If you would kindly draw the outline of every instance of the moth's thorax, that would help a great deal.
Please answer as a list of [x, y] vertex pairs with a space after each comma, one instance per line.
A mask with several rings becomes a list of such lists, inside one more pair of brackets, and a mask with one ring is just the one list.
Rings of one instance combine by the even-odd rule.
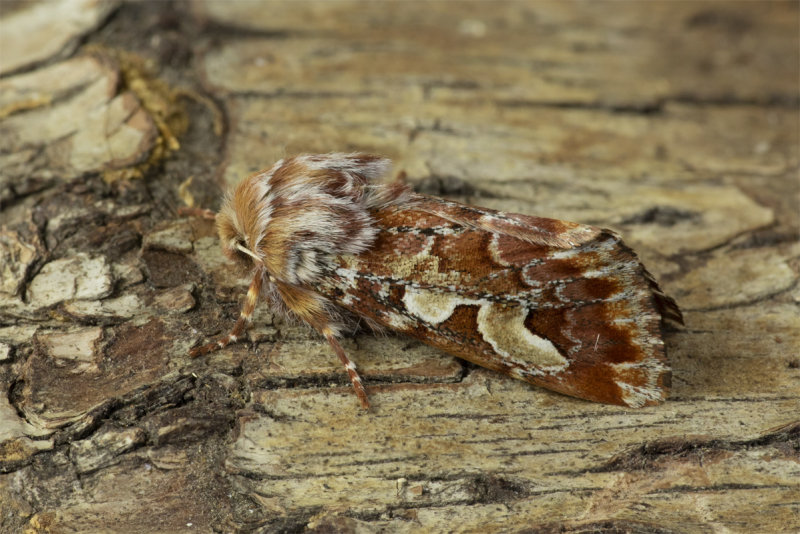
[[375, 156], [342, 154], [329, 154], [317, 156], [301, 156], [279, 161], [270, 169], [250, 176], [241, 182], [225, 200], [218, 216], [217, 225], [224, 253], [235, 262], [247, 265], [262, 264], [270, 276], [281, 282], [295, 285], [313, 283], [339, 254], [358, 254], [368, 249], [375, 239], [377, 231], [371, 210], [395, 203], [409, 194], [406, 186], [377, 184], [370, 182], [388, 171], [389, 161]]

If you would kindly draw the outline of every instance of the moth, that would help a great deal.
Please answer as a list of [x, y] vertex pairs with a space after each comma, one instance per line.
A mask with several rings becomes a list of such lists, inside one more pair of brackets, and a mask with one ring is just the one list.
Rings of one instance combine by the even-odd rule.
[[553, 219], [500, 212], [415, 193], [400, 181], [386, 184], [376, 181], [389, 171], [390, 161], [374, 155], [336, 153], [291, 157], [243, 180], [225, 199], [215, 220], [224, 255], [253, 275], [239, 318], [228, 336], [191, 350], [192, 357], [206, 354], [238, 340], [245, 331], [260, 300], [266, 298], [275, 312], [301, 321], [325, 337], [345, 367], [362, 407], [369, 408], [365, 387], [338, 340], [356, 321], [406, 334], [473, 363], [567, 395], [598, 402], [638, 407], [660, 403], [667, 394], [671, 378], [661, 331], [666, 322], [682, 322], [681, 312], [617, 234], [606, 229]]

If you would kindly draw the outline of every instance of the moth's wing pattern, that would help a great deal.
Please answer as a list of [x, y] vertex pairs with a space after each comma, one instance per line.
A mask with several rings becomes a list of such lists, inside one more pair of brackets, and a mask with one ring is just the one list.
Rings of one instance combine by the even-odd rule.
[[547, 245], [556, 248], [570, 248], [594, 239], [604, 230], [596, 227], [554, 219], [511, 213], [506, 213], [474, 206], [466, 205], [440, 198], [417, 195], [413, 199], [418, 209], [449, 221], [457, 225], [515, 238], [532, 244]]
[[[483, 230], [535, 244], [558, 248], [574, 249], [580, 245], [599, 239], [601, 235], [614, 237], [618, 245], [636, 260], [636, 254], [625, 245], [617, 234], [610, 230], [588, 225], [553, 219], [513, 213], [504, 213], [489, 209], [466, 205], [440, 198], [417, 195], [415, 199], [420, 209], [448, 220], [456, 225]], [[640, 262], [641, 275], [647, 280], [655, 299], [655, 304], [665, 321], [683, 325], [683, 316], [674, 300], [663, 292], [655, 279]]]
[[472, 362], [563, 393], [595, 401], [639, 407], [663, 401], [671, 381], [661, 334], [662, 319], [671, 315], [681, 316], [676, 307], [661, 291], [633, 253], [613, 232], [573, 223], [495, 212], [417, 195], [407, 207], [382, 209], [373, 212], [379, 228], [377, 240], [367, 253], [339, 256], [338, 265], [324, 276], [316, 290], [353, 313], [412, 336]]

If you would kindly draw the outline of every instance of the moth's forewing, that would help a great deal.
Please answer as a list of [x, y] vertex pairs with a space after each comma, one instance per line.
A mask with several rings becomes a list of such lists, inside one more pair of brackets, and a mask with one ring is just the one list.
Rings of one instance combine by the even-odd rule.
[[671, 299], [665, 298], [632, 251], [610, 232], [574, 223], [499, 213], [418, 196], [407, 208], [390, 208], [374, 212], [380, 232], [369, 252], [356, 256], [340, 256], [337, 268], [328, 274], [316, 289], [347, 310], [477, 364], [565, 394], [594, 401], [639, 407], [664, 401], [671, 379], [661, 335], [662, 311], [675, 306]]

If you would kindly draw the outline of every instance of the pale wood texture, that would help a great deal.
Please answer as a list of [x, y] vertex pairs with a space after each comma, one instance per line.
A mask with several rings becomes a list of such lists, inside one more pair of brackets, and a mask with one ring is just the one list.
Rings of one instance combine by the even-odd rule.
[[[130, 3], [66, 0], [43, 3], [3, 3], [0, 21], [0, 446], [0, 532], [676, 532], [797, 532], [800, 528], [800, 348], [798, 210], [800, 21], [797, 2], [512, 2], [238, 2]], [[469, 365], [406, 338], [361, 334], [344, 342], [372, 394], [373, 411], [362, 413], [338, 361], [324, 342], [260, 309], [246, 342], [193, 362], [188, 348], [231, 327], [247, 284], [224, 262], [210, 221], [176, 216], [182, 202], [213, 210], [226, 186], [290, 153], [358, 150], [389, 155], [415, 189], [489, 207], [607, 226], [619, 231], [685, 311], [687, 327], [666, 334], [674, 380], [672, 395], [664, 405], [632, 411], [570, 399]]]

